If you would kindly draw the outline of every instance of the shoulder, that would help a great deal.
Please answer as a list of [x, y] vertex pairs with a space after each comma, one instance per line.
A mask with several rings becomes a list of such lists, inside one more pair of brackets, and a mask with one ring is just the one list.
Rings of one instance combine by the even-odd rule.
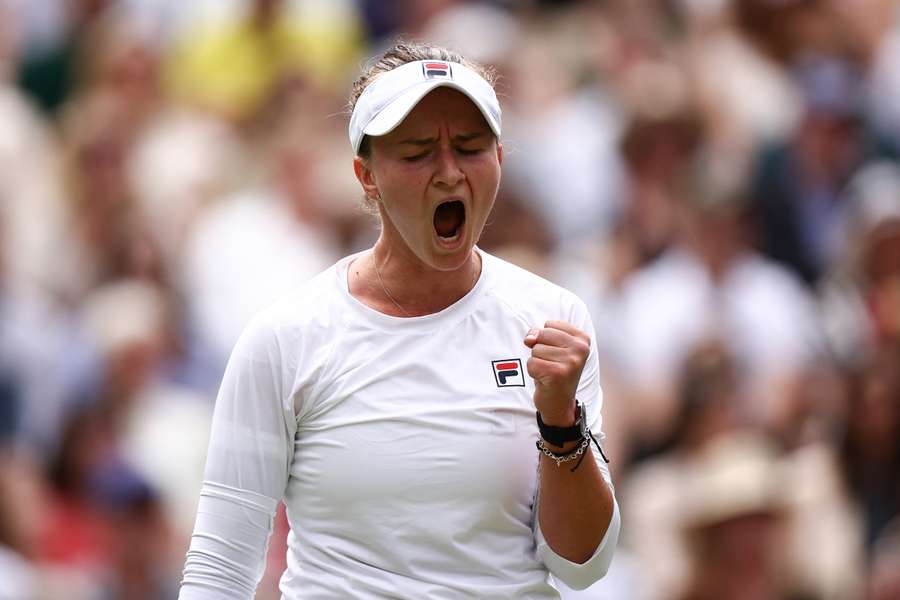
[[337, 280], [337, 263], [296, 287], [256, 314], [244, 329], [237, 343], [235, 350], [257, 354], [261, 352], [271, 355], [272, 352], [296, 352], [306, 343], [323, 338], [338, 325], [337, 320], [340, 312], [336, 309], [340, 292]]
[[491, 296], [517, 312], [540, 315], [545, 315], [544, 319], [562, 319], [576, 324], [583, 323], [588, 317], [588, 310], [584, 302], [574, 293], [542, 277], [504, 260], [482, 251], [486, 268], [490, 269], [491, 277], [491, 286], [489, 292]]

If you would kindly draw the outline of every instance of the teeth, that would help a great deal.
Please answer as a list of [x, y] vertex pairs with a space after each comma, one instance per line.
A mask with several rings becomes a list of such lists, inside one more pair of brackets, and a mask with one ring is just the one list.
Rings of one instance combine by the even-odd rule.
[[460, 237], [460, 232], [458, 231], [451, 237], [438, 236], [440, 237], [440, 239], [450, 242], [455, 241]]

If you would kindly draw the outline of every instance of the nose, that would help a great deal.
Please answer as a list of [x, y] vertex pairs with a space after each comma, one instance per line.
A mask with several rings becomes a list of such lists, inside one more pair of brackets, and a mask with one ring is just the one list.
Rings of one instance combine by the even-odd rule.
[[435, 173], [434, 180], [435, 185], [452, 189], [457, 185], [465, 178], [465, 174], [460, 167], [456, 156], [452, 148], [447, 145], [443, 145], [438, 149], [437, 164], [437, 172]]

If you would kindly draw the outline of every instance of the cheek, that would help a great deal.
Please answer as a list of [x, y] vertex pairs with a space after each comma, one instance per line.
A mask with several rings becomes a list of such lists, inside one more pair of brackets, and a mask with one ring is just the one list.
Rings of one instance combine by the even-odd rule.
[[421, 190], [423, 185], [418, 174], [410, 169], [387, 178], [382, 178], [377, 184], [385, 206], [393, 211], [412, 212], [418, 203], [414, 201], [416, 197], [421, 197]]
[[473, 191], [477, 198], [487, 201], [492, 204], [499, 188], [500, 180], [500, 172], [499, 167], [488, 165], [478, 169], [473, 175], [476, 176], [472, 179], [477, 182], [476, 187]]
[[419, 235], [412, 233], [431, 226], [432, 215], [425, 215], [425, 209], [427, 203], [423, 200], [426, 187], [414, 173], [410, 173], [406, 176], [394, 178], [390, 181], [384, 181], [380, 187], [383, 208], [388, 218], [401, 235], [409, 241], [411, 235]]

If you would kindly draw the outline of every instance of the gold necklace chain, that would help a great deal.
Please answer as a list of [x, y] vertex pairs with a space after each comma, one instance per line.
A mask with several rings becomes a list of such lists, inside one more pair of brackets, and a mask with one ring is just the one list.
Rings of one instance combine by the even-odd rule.
[[[413, 315], [402, 306], [393, 296], [389, 291], [384, 282], [377, 264], [377, 259], [373, 256], [373, 264], [377, 278], [386, 297], [400, 310], [404, 317], [412, 317]], [[478, 270], [477, 264], [473, 270], [473, 275], [469, 290], [467, 292], [472, 288], [477, 280]]]

